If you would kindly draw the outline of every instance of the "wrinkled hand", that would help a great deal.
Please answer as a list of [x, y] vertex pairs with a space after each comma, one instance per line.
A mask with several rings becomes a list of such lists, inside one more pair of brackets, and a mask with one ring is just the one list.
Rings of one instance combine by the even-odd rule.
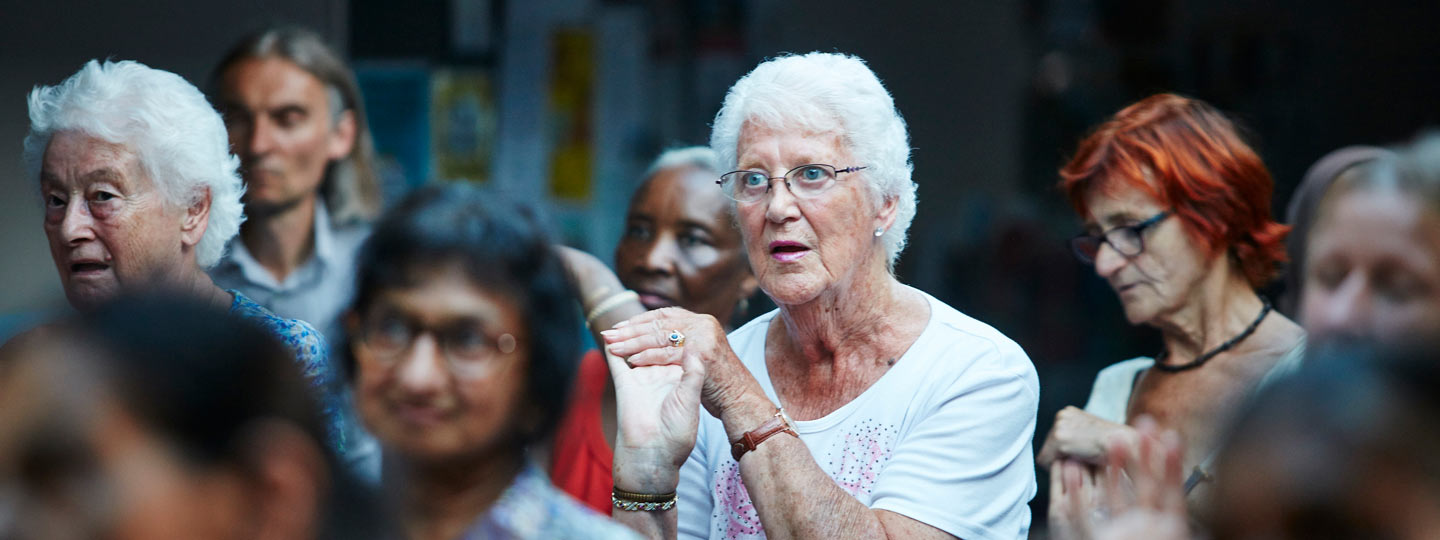
[[697, 437], [700, 388], [704, 379], [704, 366], [696, 359], [685, 360], [682, 365], [653, 365], [632, 367], [618, 357], [607, 353], [606, 357], [614, 383], [617, 401], [618, 433], [614, 455], [614, 472], [617, 486], [644, 492], [666, 492], [672, 490], [678, 478], [678, 470], [694, 446]]
[[[615, 328], [602, 332], [607, 351], [626, 360], [633, 367], [683, 364], [693, 359], [703, 364], [706, 376], [701, 393], [701, 402], [712, 415], [719, 417], [721, 409], [741, 392], [740, 386], [752, 381], [730, 347], [722, 326], [713, 316], [693, 313], [684, 309], [671, 307], [648, 312], [619, 323]], [[667, 337], [676, 330], [684, 336], [684, 345], [677, 347]]]
[[[1188, 540], [1190, 535], [1185, 497], [1182, 466], [1183, 450], [1179, 436], [1172, 430], [1161, 433], [1154, 420], [1146, 416], [1137, 420], [1138, 441], [1134, 448], [1122, 441], [1114, 441], [1109, 445], [1106, 488], [1110, 519], [1096, 525], [1093, 530], [1094, 538], [1102, 540]], [[1122, 470], [1132, 489], [1125, 489]]]
[[1113, 437], [1118, 443], [1133, 445], [1136, 438], [1134, 429], [1122, 424], [1107, 421], [1074, 406], [1068, 406], [1057, 413], [1055, 421], [1041, 449], [1036, 458], [1037, 464], [1043, 467], [1052, 467], [1052, 463], [1059, 459], [1075, 460], [1097, 466], [1106, 464], [1106, 445]]
[[[684, 461], [695, 444], [703, 389], [707, 378], [706, 355], [729, 353], [728, 342], [712, 317], [700, 316], [678, 308], [667, 308], [640, 314], [601, 333], [615, 385], [619, 412], [619, 426], [615, 462], [616, 484], [624, 488], [628, 485], [663, 490]], [[685, 335], [684, 346], [674, 346], [667, 337], [673, 330]], [[659, 487], [653, 486], [651, 479], [638, 477], [654, 476], [661, 479]], [[706, 318], [716, 327], [708, 328]]]

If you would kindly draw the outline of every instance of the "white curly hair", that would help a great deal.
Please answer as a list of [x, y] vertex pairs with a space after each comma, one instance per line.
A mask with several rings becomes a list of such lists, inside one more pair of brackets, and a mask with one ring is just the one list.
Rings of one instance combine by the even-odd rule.
[[72, 76], [56, 86], [36, 86], [28, 95], [30, 130], [24, 141], [23, 159], [28, 177], [38, 183], [43, 155], [54, 133], [72, 130], [129, 148], [135, 153], [143, 170], [171, 204], [187, 207], [208, 190], [211, 198], [207, 228], [196, 249], [197, 263], [206, 270], [218, 262], [244, 219], [241, 197], [244, 190], [238, 171], [239, 159], [230, 153], [227, 133], [221, 117], [197, 88], [178, 75], [131, 61], [90, 61]]
[[710, 144], [719, 157], [722, 172], [736, 169], [739, 138], [744, 124], [818, 132], [837, 132], [858, 163], [837, 166], [861, 165], [867, 168], [857, 174], [864, 179], [877, 206], [884, 200], [893, 199], [898, 203], [895, 223], [881, 236], [891, 269], [906, 245], [908, 229], [914, 218], [916, 206], [916, 185], [913, 181], [907, 127], [890, 94], [873, 72], [857, 57], [844, 54], [813, 52], [801, 55], [784, 55], [763, 62], [731, 87], [713, 124]]

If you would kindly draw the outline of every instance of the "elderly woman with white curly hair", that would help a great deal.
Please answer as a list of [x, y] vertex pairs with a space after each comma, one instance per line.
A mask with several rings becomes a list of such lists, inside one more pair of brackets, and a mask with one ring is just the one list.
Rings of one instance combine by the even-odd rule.
[[23, 147], [27, 176], [37, 182], [44, 207], [44, 228], [66, 297], [77, 310], [90, 310], [118, 297], [160, 292], [193, 296], [224, 307], [269, 329], [294, 351], [296, 359], [320, 399], [337, 450], [346, 453], [346, 416], [337, 395], [338, 385], [323, 337], [304, 321], [280, 318], [237, 292], [222, 290], [204, 272], [218, 261], [243, 219], [242, 184], [222, 119], [199, 90], [179, 76], [132, 61], [91, 61], [60, 85], [34, 88], [28, 99], [31, 126]]
[[1034, 368], [1021, 348], [998, 331], [897, 280], [892, 271], [916, 208], [907, 131], [889, 93], [859, 58], [837, 54], [814, 53], [765, 61], [731, 88], [715, 121], [711, 143], [730, 172], [719, 177], [719, 188], [733, 200], [744, 245], [761, 288], [780, 307], [726, 336], [715, 318], [668, 307], [636, 316], [604, 332], [621, 418], [614, 456], [614, 517], [651, 537], [752, 538], [1025, 538], [1030, 520], [1027, 502], [1036, 491], [1031, 446], [1039, 388]]

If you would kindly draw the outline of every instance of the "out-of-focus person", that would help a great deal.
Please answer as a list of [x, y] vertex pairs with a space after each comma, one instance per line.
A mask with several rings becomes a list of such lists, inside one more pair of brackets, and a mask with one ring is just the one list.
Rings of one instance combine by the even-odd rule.
[[591, 511], [553, 487], [528, 451], [549, 436], [562, 413], [579, 358], [580, 322], [565, 269], [533, 214], [522, 206], [463, 183], [420, 188], [381, 219], [360, 255], [355, 302], [346, 319], [353, 342], [354, 384], [359, 413], [383, 448], [382, 486], [394, 503], [407, 538], [445, 540], [456, 538], [632, 538], [633, 532]]
[[720, 538], [951, 538], [1025, 538], [1031, 520], [1027, 503], [1036, 491], [1031, 446], [1039, 388], [1035, 372], [1024, 351], [998, 331], [897, 280], [893, 272], [916, 208], [907, 130], [888, 91], [859, 58], [840, 54], [810, 53], [767, 60], [733, 85], [715, 121], [710, 143], [723, 165], [718, 188], [734, 201], [742, 241], [761, 289], [780, 307], [728, 334], [716, 317], [670, 306], [634, 317], [603, 333], [617, 390], [620, 429], [615, 448], [615, 517], [651, 537]]
[[1300, 309], [1301, 321], [1317, 342], [1366, 340], [1392, 342], [1440, 335], [1440, 135], [1432, 135], [1398, 151], [1398, 158], [1376, 160], [1336, 179], [1317, 204], [1316, 216], [1306, 248], [1305, 276]]
[[[707, 147], [687, 147], [665, 151], [649, 166], [629, 204], [624, 233], [615, 251], [615, 273], [594, 257], [570, 248], [560, 250], [575, 283], [592, 331], [599, 332], [645, 310], [676, 306], [715, 317], [729, 330], [737, 318], [743, 315], [757, 284], [748, 266], [730, 201], [716, 188], [715, 179], [721, 174], [714, 151]], [[614, 386], [601, 351], [593, 350], [583, 355], [571, 402], [554, 438], [550, 472], [553, 483], [597, 511], [609, 514], [612, 507], [612, 463], [617, 424]]]
[[[1211, 476], [1207, 466], [1219, 444], [1220, 431], [1242, 401], [1264, 381], [1294, 369], [1304, 352], [1305, 334], [1301, 327], [1278, 313], [1255, 290], [1276, 277], [1284, 257], [1283, 238], [1288, 228], [1270, 219], [1271, 177], [1259, 157], [1241, 138], [1231, 121], [1203, 101], [1162, 93], [1126, 107], [1081, 142], [1074, 158], [1061, 170], [1062, 186], [1087, 229], [1071, 241], [1076, 255], [1114, 288], [1130, 322], [1160, 329], [1165, 348], [1156, 356], [1126, 360], [1100, 371], [1084, 410], [1069, 406], [1060, 411], [1036, 461], [1057, 473], [1056, 463], [1081, 462], [1095, 475], [1106, 462], [1106, 441], [1116, 438], [1139, 443], [1132, 422], [1141, 415], [1153, 416], [1161, 428], [1177, 431], [1184, 442], [1183, 456], [1187, 490], [1202, 487]], [[1057, 508], [1052, 497], [1051, 530], [1062, 529], [1075, 508]], [[1202, 508], [1203, 495], [1192, 491], [1189, 503], [1194, 510]]]
[[[1075, 523], [1098, 540], [1187, 540], [1191, 538], [1306, 540], [1318, 538], [1368, 540], [1377, 538], [1415, 540], [1440, 537], [1440, 458], [1440, 402], [1433, 391], [1440, 379], [1433, 356], [1434, 340], [1343, 345], [1309, 350], [1304, 368], [1261, 390], [1238, 416], [1217, 459], [1214, 503], [1205, 525], [1208, 535], [1194, 535], [1188, 526], [1178, 448], [1178, 437], [1157, 437], [1152, 427], [1141, 441], [1139, 455], [1130, 455], [1129, 445], [1111, 444], [1110, 470], [1120, 470], [1090, 484], [1072, 461], [1063, 465], [1064, 479], [1055, 479], [1052, 491], [1069, 504], [1080, 506], [1088, 496], [1106, 499], [1104, 513], [1077, 514]], [[1114, 493], [1134, 493], [1128, 501]]]
[[1440, 380], [1434, 356], [1435, 343], [1432, 337], [1418, 341], [1371, 344], [1359, 349], [1338, 347], [1310, 360], [1300, 373], [1267, 389], [1240, 419], [1217, 463], [1216, 507], [1211, 528], [1216, 538], [1270, 538], [1279, 540], [1324, 538], [1421, 540], [1440, 537], [1440, 432], [1440, 402], [1435, 391]]
[[211, 100], [223, 114], [232, 150], [241, 158], [240, 172], [246, 187], [244, 200], [247, 217], [227, 255], [210, 271], [217, 284], [240, 292], [278, 314], [311, 322], [338, 346], [344, 333], [339, 318], [353, 295], [355, 256], [380, 205], [380, 189], [372, 167], [374, 153], [358, 85], [346, 63], [315, 33], [299, 28], [269, 29], [246, 37], [227, 52], [214, 71], [210, 83]]
[[1351, 176], [1358, 174], [1360, 166], [1393, 155], [1388, 149], [1370, 146], [1348, 146], [1331, 152], [1323, 156], [1309, 168], [1291, 197], [1286, 209], [1286, 222], [1291, 228], [1285, 240], [1288, 263], [1284, 271], [1284, 295], [1276, 308], [1288, 316], [1297, 319], [1301, 292], [1304, 285], [1306, 249], [1319, 204], [1329, 187], [1342, 176]]
[[261, 326], [210, 303], [175, 296], [130, 298], [98, 307], [75, 320], [54, 325], [44, 334], [8, 350], [0, 381], [0, 537], [15, 539], [103, 538], [161, 540], [240, 539], [386, 538], [385, 525], [370, 494], [350, 480], [326, 449], [324, 429], [305, 382], [291, 361], [292, 353]]
[[241, 196], [244, 189], [236, 170], [239, 160], [230, 154], [224, 123], [199, 90], [179, 76], [131, 61], [91, 61], [60, 85], [35, 88], [29, 95], [30, 131], [23, 145], [27, 176], [37, 183], [44, 206], [44, 229], [67, 299], [76, 309], [87, 310], [120, 294], [159, 290], [180, 293], [214, 303], [266, 327], [287, 346], [322, 403], [336, 449], [346, 451], [346, 417], [325, 338], [306, 322], [279, 317], [239, 292], [218, 287], [204, 271], [217, 263], [243, 220]]

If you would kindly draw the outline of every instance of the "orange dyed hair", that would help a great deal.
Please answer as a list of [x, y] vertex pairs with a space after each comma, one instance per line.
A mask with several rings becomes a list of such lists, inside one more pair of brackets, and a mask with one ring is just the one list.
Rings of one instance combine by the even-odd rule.
[[1089, 216], [1085, 195], [1095, 188], [1110, 190], [1124, 185], [1140, 189], [1173, 210], [1191, 236], [1211, 256], [1227, 249], [1252, 287], [1260, 287], [1277, 277], [1286, 258], [1283, 241], [1290, 228], [1271, 219], [1272, 177], [1258, 155], [1242, 140], [1233, 123], [1216, 109], [1201, 101], [1172, 94], [1157, 94], [1124, 108], [1082, 140], [1072, 160], [1060, 170], [1061, 186], [1078, 215]]

